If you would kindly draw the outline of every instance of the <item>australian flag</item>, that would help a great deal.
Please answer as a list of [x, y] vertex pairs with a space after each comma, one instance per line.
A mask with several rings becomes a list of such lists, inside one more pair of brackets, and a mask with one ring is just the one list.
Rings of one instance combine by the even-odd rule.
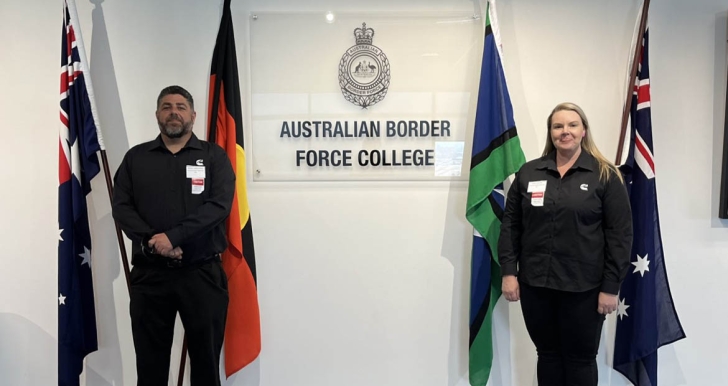
[[655, 180], [655, 166], [653, 156], [653, 140], [651, 122], [650, 82], [648, 60], [648, 48], [649, 34], [646, 30], [642, 44], [640, 64], [632, 96], [631, 109], [631, 133], [627, 160], [621, 167], [628, 188], [633, 217], [634, 238], [631, 256], [632, 267], [621, 287], [619, 302], [613, 366], [636, 386], [657, 386], [657, 351], [659, 347], [686, 338], [674, 305], [668, 282], [661, 239]]
[[100, 171], [97, 153], [101, 148], [100, 140], [92, 111], [90, 99], [84, 72], [86, 68], [78, 52], [83, 49], [70, 15], [75, 15], [75, 7], [69, 13], [68, 2], [64, 1], [61, 57], [60, 116], [59, 154], [58, 257], [58, 386], [78, 386], [84, 357], [97, 349], [97, 336], [91, 263], [91, 241], [87, 211], [86, 195], [90, 192], [90, 181]]

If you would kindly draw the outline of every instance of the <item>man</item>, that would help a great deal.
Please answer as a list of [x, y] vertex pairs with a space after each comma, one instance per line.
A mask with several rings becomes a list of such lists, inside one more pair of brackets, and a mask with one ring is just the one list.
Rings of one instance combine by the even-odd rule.
[[158, 98], [156, 113], [160, 134], [155, 140], [135, 146], [127, 152], [116, 174], [113, 201], [113, 217], [133, 243], [130, 301], [130, 310], [137, 365], [138, 386], [152, 386], [167, 385], [175, 319], [178, 311], [186, 332], [191, 363], [191, 386], [220, 385], [219, 362], [228, 304], [227, 279], [221, 265], [220, 255], [227, 247], [224, 221], [230, 213], [235, 187], [235, 176], [226, 153], [217, 145], [199, 140], [192, 132], [196, 115], [192, 96], [183, 87], [171, 86], [162, 90]]

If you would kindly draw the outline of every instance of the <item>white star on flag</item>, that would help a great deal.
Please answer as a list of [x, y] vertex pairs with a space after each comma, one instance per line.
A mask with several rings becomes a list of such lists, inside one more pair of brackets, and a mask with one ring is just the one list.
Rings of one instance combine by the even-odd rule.
[[617, 312], [617, 316], [619, 316], [621, 322], [624, 316], [629, 316], [626, 311], [630, 306], [625, 304], [626, 299], [621, 299], [619, 302]]
[[78, 255], [83, 258], [81, 265], [86, 264], [90, 265], [89, 266], [90, 269], [91, 267], [91, 254], [89, 249], [84, 246], [84, 252], [81, 254]]
[[65, 305], [65, 301], [66, 297], [61, 294], [59, 294], [59, 299], [58, 297], [59, 303], [59, 305]]
[[644, 273], [649, 270], [649, 265], [648, 254], [645, 254], [644, 258], [638, 255], [637, 256], [637, 260], [638, 261], [630, 263], [636, 267], [633, 273], [637, 273], [638, 272], [640, 273], [642, 277], [644, 277]]
[[61, 229], [59, 225], [58, 234], [58, 240], [60, 241], [64, 241], [63, 236], [62, 238], [62, 234], [64, 230], [65, 229]]

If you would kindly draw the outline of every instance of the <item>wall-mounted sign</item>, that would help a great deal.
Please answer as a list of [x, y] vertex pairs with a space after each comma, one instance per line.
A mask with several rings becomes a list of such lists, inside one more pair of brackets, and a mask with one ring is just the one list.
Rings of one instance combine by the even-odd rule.
[[465, 143], [471, 137], [482, 48], [483, 24], [469, 15], [336, 15], [335, 23], [327, 23], [322, 14], [303, 14], [257, 13], [251, 22], [250, 44], [253, 146], [250, 150], [256, 180], [439, 180], [464, 179], [469, 165], [462, 164]]

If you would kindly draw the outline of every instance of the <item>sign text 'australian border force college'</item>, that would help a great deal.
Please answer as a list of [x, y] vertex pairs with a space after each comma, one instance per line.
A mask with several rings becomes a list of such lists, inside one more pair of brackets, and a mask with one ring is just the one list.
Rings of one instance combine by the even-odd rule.
[[[451, 137], [450, 120], [389, 121], [284, 121], [281, 128], [280, 138], [381, 138], [383, 133], [385, 138], [413, 138], [436, 137]], [[349, 149], [321, 150], [305, 150], [297, 149], [296, 154], [296, 166], [321, 167], [325, 166], [342, 167], [352, 166], [355, 161], [361, 166], [434, 166], [434, 149], [421, 149], [359, 150], [354, 160], [353, 151]]]

